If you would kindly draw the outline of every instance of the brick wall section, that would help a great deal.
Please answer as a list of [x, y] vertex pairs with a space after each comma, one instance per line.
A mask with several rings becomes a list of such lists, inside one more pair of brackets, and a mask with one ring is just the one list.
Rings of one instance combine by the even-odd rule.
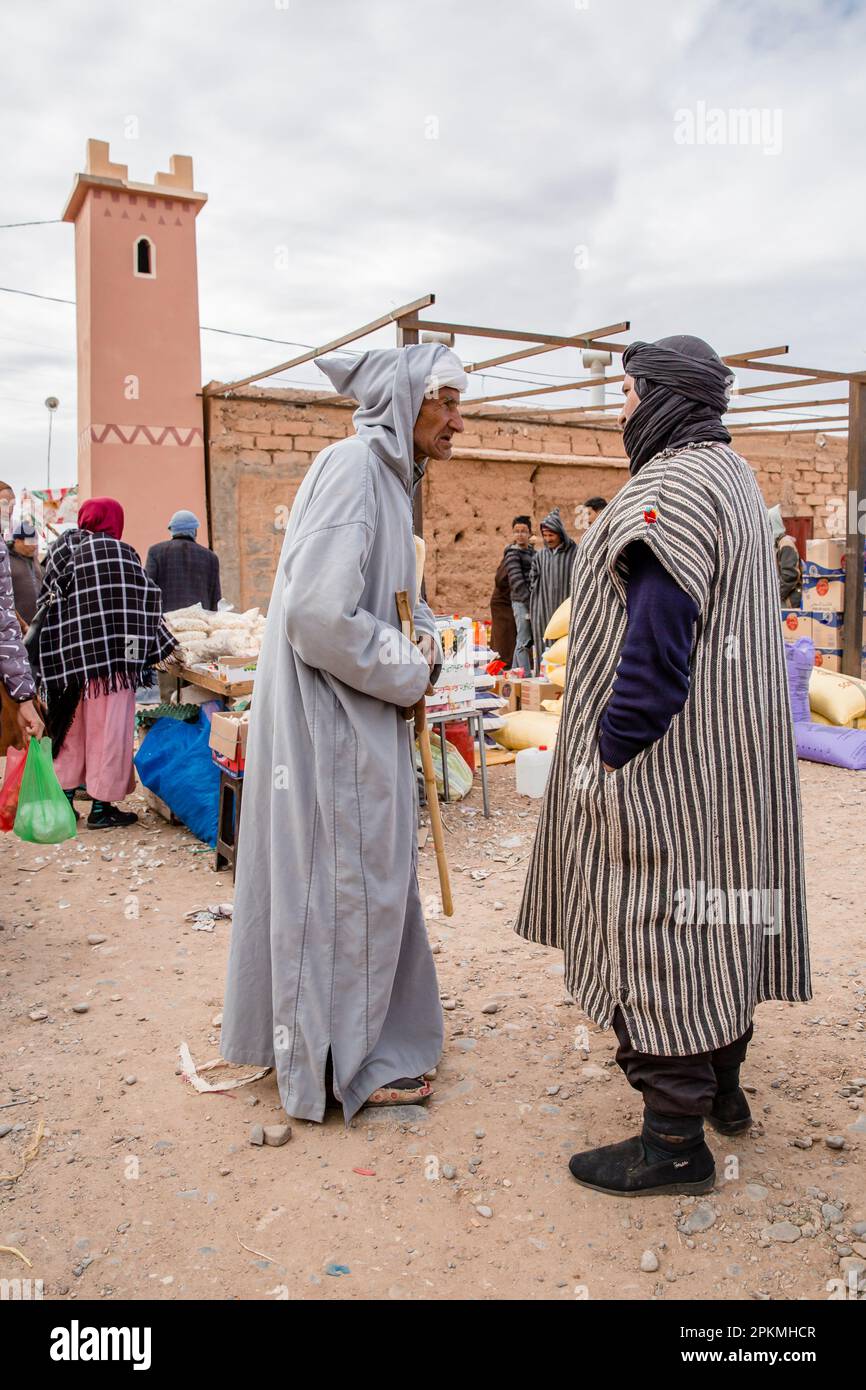
[[[509, 536], [513, 514], [530, 513], [536, 526], [553, 505], [559, 505], [569, 530], [573, 531], [575, 508], [595, 493], [611, 498], [628, 478], [621, 438], [615, 425], [581, 426], [579, 416], [550, 416], [541, 411], [511, 411], [468, 417], [458, 447], [465, 452], [447, 463], [431, 463], [423, 484], [428, 598], [436, 611], [488, 616], [493, 575]], [[233, 398], [210, 397], [208, 408], [208, 476], [212, 544], [220, 557], [224, 595], [241, 606], [267, 605], [283, 537], [282, 524], [311, 460], [323, 447], [352, 433], [352, 403], [323, 399], [305, 391], [247, 388]], [[825, 535], [827, 499], [846, 495], [846, 441], [827, 435], [825, 447], [818, 447], [818, 433], [759, 435], [747, 430], [734, 443], [750, 461], [768, 506], [781, 501], [785, 515], [812, 516], [815, 536]], [[527, 460], [494, 457], [500, 452], [528, 455]]]

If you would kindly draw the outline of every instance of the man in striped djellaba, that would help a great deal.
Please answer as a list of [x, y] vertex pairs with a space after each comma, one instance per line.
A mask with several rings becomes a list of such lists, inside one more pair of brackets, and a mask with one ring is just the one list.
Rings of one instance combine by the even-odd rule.
[[550, 619], [569, 595], [576, 544], [568, 535], [562, 520], [559, 507], [554, 507], [542, 522], [540, 528], [543, 545], [533, 556], [529, 580], [529, 605], [536, 672], [540, 671], [540, 665], [545, 646], [544, 633]]
[[749, 465], [732, 450], [723, 417], [732, 377], [715, 352], [699, 338], [678, 336], [626, 349], [621, 418], [631, 477], [582, 540], [575, 557], [567, 672], [561, 725], [516, 930], [527, 939], [564, 949], [566, 985], [583, 1012], [618, 1037], [617, 1061], [645, 1104], [641, 1134], [573, 1156], [570, 1171], [580, 1184], [613, 1195], [707, 1191], [715, 1181], [714, 1158], [704, 1138], [704, 1120], [726, 1137], [749, 1130], [752, 1117], [740, 1081], [756, 1004], [767, 1000], [806, 1001], [810, 990], [798, 775], [780, 625], [776, 563], [764, 505]]

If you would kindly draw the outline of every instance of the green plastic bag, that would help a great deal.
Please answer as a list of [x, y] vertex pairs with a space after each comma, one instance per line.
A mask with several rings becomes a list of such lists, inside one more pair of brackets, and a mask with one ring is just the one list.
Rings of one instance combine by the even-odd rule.
[[30, 738], [13, 829], [22, 840], [41, 844], [58, 843], [77, 836], [74, 812], [54, 772], [50, 739]]

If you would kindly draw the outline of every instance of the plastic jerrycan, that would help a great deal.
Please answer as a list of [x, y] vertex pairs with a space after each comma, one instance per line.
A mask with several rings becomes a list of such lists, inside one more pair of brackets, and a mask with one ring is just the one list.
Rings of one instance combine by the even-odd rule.
[[535, 749], [526, 749], [518, 752], [515, 759], [516, 777], [516, 791], [520, 794], [539, 799], [544, 793], [552, 759], [552, 753], [545, 744]]

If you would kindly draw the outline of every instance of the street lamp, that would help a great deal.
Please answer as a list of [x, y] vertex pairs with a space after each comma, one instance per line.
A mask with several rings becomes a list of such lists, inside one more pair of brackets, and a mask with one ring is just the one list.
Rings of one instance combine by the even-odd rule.
[[53, 396], [49, 396], [45, 401], [45, 406], [48, 408], [49, 416], [48, 450], [47, 455], [47, 472], [46, 489], [50, 491], [50, 461], [52, 430], [53, 416], [59, 405], [59, 399]]

